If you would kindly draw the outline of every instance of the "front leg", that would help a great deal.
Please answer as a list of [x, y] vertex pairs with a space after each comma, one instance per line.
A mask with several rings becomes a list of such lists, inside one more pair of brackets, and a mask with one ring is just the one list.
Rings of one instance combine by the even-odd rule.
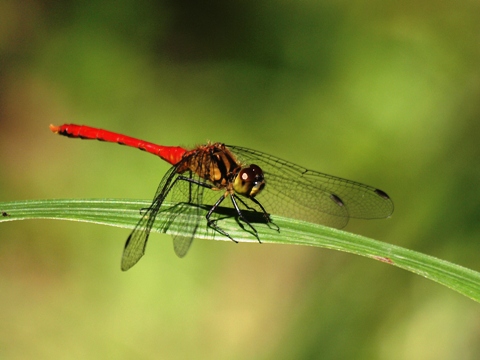
[[265, 208], [263, 206], [256, 198], [252, 197], [249, 199], [251, 200], [259, 206], [263, 212], [263, 215], [266, 220], [268, 226], [271, 228], [270, 224], [272, 224], [276, 227], [276, 231], [278, 231], [279, 233], [280, 229], [279, 226], [274, 223], [273, 222], [270, 217], [270, 214], [266, 212]]

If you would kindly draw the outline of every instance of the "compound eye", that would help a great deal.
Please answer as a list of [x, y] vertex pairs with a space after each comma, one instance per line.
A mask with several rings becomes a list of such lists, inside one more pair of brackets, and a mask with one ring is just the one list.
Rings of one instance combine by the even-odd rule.
[[264, 180], [264, 177], [263, 172], [259, 166], [253, 164], [248, 167], [244, 168], [240, 171], [239, 176], [241, 176], [241, 179], [247, 182], [251, 182], [255, 183], [260, 182]]
[[248, 167], [241, 169], [234, 181], [233, 186], [235, 192], [241, 195], [248, 197], [254, 197], [264, 188], [266, 183], [265, 181], [263, 172], [259, 166], [253, 164]]

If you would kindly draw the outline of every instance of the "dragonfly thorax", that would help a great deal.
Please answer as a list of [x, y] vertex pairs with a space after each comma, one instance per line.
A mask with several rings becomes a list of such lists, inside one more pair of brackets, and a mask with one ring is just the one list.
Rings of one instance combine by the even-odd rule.
[[266, 184], [263, 172], [259, 166], [253, 164], [249, 166], [241, 169], [234, 179], [233, 184], [233, 188], [235, 192], [239, 194], [247, 197], [252, 198], [262, 191]]

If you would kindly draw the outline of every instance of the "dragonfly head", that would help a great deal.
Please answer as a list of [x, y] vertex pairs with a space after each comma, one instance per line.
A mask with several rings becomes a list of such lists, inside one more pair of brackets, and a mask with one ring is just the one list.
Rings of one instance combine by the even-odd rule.
[[253, 164], [247, 167], [242, 168], [235, 178], [233, 184], [233, 188], [235, 192], [239, 194], [247, 197], [252, 198], [262, 191], [266, 184], [263, 173], [262, 169], [258, 166]]

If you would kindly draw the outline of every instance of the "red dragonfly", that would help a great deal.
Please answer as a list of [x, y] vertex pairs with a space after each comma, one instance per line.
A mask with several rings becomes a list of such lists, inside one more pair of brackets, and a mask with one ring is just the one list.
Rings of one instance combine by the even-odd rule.
[[[59, 126], [50, 125], [50, 130], [55, 133], [69, 137], [85, 139], [95, 139], [134, 147], [158, 156], [172, 165], [161, 181], [149, 208], [142, 212], [141, 218], [126, 242], [122, 258], [122, 270], [126, 271], [136, 264], [143, 255], [150, 232], [162, 205], [169, 195], [176, 204], [191, 204], [197, 208], [208, 207], [206, 218], [208, 227], [236, 242], [228, 233], [217, 224], [223, 204], [233, 209], [235, 215], [260, 242], [257, 230], [245, 216], [247, 211], [262, 214], [265, 223], [278, 229], [271, 221], [269, 213], [339, 228], [345, 227], [350, 218], [372, 219], [389, 217], [393, 212], [393, 203], [385, 191], [356, 182], [309, 170], [295, 164], [261, 152], [242, 147], [226, 145], [222, 143], [210, 143], [198, 146], [190, 150], [180, 147], [162, 146], [116, 133], [87, 126], [66, 124]], [[189, 236], [174, 236], [174, 250], [179, 257], [185, 256], [195, 235], [196, 230]], [[168, 216], [160, 220], [160, 227], [176, 219]], [[192, 223], [194, 229], [198, 229], [198, 217], [192, 216], [188, 220], [197, 222]], [[230, 201], [223, 201], [228, 197]]]

